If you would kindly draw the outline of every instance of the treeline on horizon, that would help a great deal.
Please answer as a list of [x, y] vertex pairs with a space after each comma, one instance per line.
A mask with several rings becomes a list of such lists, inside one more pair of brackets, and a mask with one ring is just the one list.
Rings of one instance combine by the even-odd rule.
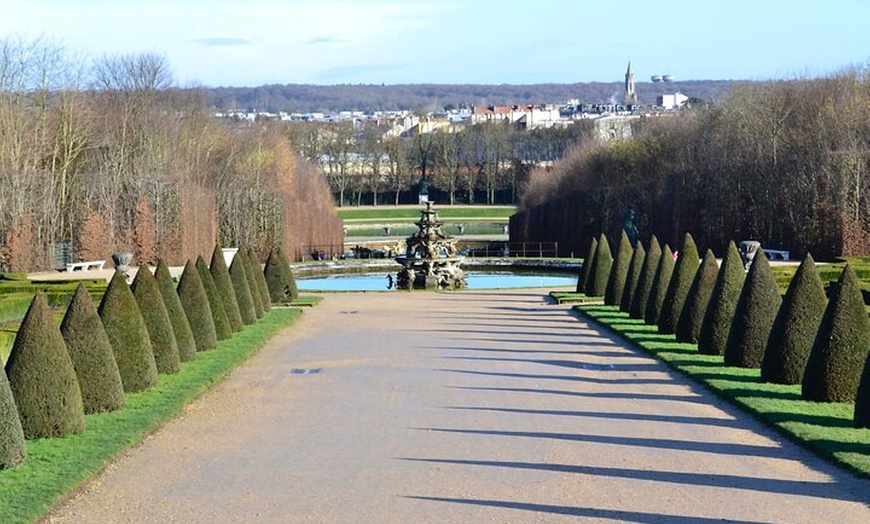
[[809, 250], [817, 259], [870, 254], [870, 69], [854, 68], [829, 77], [751, 84], [737, 88], [727, 102], [680, 113], [678, 117], [639, 119], [633, 138], [606, 143], [582, 142], [551, 169], [534, 170], [520, 204], [522, 212], [511, 221], [512, 240], [559, 241], [560, 251], [583, 254], [589, 239], [603, 232], [616, 239], [628, 209], [634, 209], [644, 242], [654, 235], [664, 242], [674, 246], [683, 232], [689, 231], [703, 249], [710, 248], [721, 255], [729, 240], [753, 239], [770, 248], [789, 249], [797, 258]]
[[303, 251], [302, 245], [340, 243], [343, 235], [327, 185], [317, 168], [297, 157], [282, 129], [271, 124], [231, 129], [211, 116], [200, 91], [175, 89], [165, 58], [151, 54], [105, 56], [86, 64], [48, 40], [0, 39], [0, 271], [49, 269], [67, 256], [75, 260], [108, 260], [113, 252], [133, 252], [135, 265], [155, 262], [159, 257], [174, 265], [212, 248], [216, 241], [228, 247], [248, 244], [264, 255], [273, 244], [282, 243], [290, 256]]
[[[540, 84], [408, 84], [383, 85], [361, 84], [318, 85], [306, 84], [275, 84], [252, 87], [202, 87], [209, 107], [219, 111], [239, 110], [243, 111], [292, 112], [336, 112], [340, 110], [376, 111], [399, 110], [441, 111], [447, 106], [460, 107], [500, 105], [518, 105], [552, 103], [563, 103], [570, 99], [578, 99], [582, 103], [606, 103], [613, 100], [622, 102], [624, 87], [623, 82], [590, 82], [569, 84], [544, 83]], [[666, 83], [637, 82], [636, 87], [639, 103], [653, 104], [658, 95], [680, 91], [688, 96], [711, 102], [727, 99], [734, 87], [746, 82], [727, 80], [692, 80]]]

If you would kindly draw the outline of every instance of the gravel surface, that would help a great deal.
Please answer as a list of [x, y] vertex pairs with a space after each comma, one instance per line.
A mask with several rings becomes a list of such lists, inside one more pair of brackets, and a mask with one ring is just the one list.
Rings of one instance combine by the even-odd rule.
[[45, 519], [52, 523], [184, 522], [367, 523], [476, 523], [625, 522], [676, 524], [726, 522], [767, 523], [870, 523], [870, 483], [835, 468], [796, 447], [655, 361], [575, 317], [567, 306], [550, 305], [542, 291], [443, 292], [331, 294], [292, 328], [277, 336], [256, 356], [172, 421], [123, 456]]

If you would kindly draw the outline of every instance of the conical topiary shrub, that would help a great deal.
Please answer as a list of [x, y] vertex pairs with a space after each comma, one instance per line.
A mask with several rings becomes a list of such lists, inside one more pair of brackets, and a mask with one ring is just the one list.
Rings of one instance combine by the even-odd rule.
[[242, 330], [243, 324], [237, 301], [229, 275], [222, 249], [219, 244], [216, 244], [211, 259], [209, 270], [213, 281], [223, 304], [230, 328], [234, 333]]
[[771, 269], [763, 250], [759, 249], [755, 256], [742, 289], [737, 305], [724, 355], [724, 363], [729, 366], [752, 368], [760, 367], [773, 323], [782, 301]]
[[52, 313], [42, 292], [37, 292], [20, 326], [5, 366], [10, 388], [17, 406], [24, 437], [28, 439], [57, 437], [84, 431], [85, 423], [82, 397], [71, 359]]
[[638, 281], [635, 287], [635, 293], [632, 299], [629, 316], [636, 319], [643, 319], [645, 315], [647, 304], [655, 275], [661, 254], [661, 249], [657, 239], [654, 235], [650, 242], [650, 246], [646, 254]]
[[98, 308], [98, 312], [111, 344], [125, 392], [131, 393], [145, 390], [157, 384], [157, 369], [148, 331], [136, 300], [126, 282], [124, 274], [116, 270]]
[[247, 281], [249, 290], [252, 298], [252, 302], [257, 320], [264, 315], [262, 298], [260, 297], [259, 288], [256, 282], [253, 272], [253, 267], [248, 258], [247, 253], [247, 248], [241, 248], [235, 257], [239, 257], [240, 262], [244, 270], [244, 274]]
[[234, 256], [229, 269], [229, 274], [239, 308], [242, 320], [245, 325], [253, 324], [257, 318], [253, 299], [247, 279], [247, 269], [243, 257], [238, 256], [241, 250]]
[[593, 237], [586, 255], [583, 261], [583, 265], [578, 279], [576, 290], [577, 293], [585, 293], [586, 291], [594, 260], [598, 245], [598, 240]]
[[728, 247], [717, 277], [700, 330], [698, 340], [699, 353], [713, 355], [724, 355], [726, 345], [737, 304], [742, 288], [744, 277], [743, 265], [735, 245], [732, 240]]
[[280, 245], [277, 248], [279, 257], [282, 263], [282, 267], [285, 268], [290, 289], [291, 300], [295, 300], [299, 297], [299, 292], [294, 274], [290, 266], [289, 261]]
[[194, 360], [196, 356], [196, 344], [186, 314], [176, 291], [176, 287], [168, 268], [164, 261], [160, 259], [154, 274], [170, 320], [176, 340], [180, 362], [188, 362]]
[[188, 260], [179, 281], [177, 292], [184, 311], [190, 325], [197, 351], [202, 351], [216, 348], [217, 338], [211, 308], [198, 271], [192, 261]]
[[624, 230], [621, 230], [620, 241], [615, 259], [612, 264], [604, 296], [604, 301], [605, 305], [620, 305], [628, 274], [630, 261], [632, 256], [632, 250], [630, 242]]
[[624, 288], [620, 303], [620, 311], [629, 313], [634, 295], [646, 254], [645, 250], [640, 242], [637, 242], [631, 258]]
[[198, 255], [195, 265], [200, 277], [201, 282], [208, 301], [211, 312], [215, 330], [216, 340], [224, 340], [232, 337], [232, 332], [226, 311], [217, 288], [213, 280], [208, 266], [202, 257]]
[[677, 325], [675, 335], [678, 342], [697, 344], [700, 330], [718, 274], [718, 264], [712, 251], [708, 249], [695, 275], [688, 293]]
[[855, 426], [859, 428], [870, 428], [870, 354], [867, 355], [863, 369], [855, 401], [854, 418]]
[[657, 324], [674, 269], [675, 264], [672, 252], [666, 243], [662, 251], [650, 291], [649, 297], [644, 315], [644, 320], [646, 324], [651, 325]]
[[121, 408], [124, 404], [123, 384], [110, 341], [91, 297], [83, 283], [79, 284], [60, 325], [60, 331], [64, 340], [76, 374], [82, 398], [84, 411], [87, 414], [111, 411]]
[[658, 332], [665, 334], [671, 334], [675, 333], [689, 291], [700, 264], [699, 254], [691, 234], [685, 233], [682, 244], [678, 252], [678, 257], [662, 307], [658, 322]]
[[775, 319], [768, 339], [761, 367], [761, 377], [764, 381], [783, 384], [797, 384], [802, 381], [808, 357], [827, 303], [824, 287], [812, 256], [808, 253], [802, 262], [790, 283], [784, 299]]
[[26, 457], [26, 447], [24, 435], [17, 407], [5, 371], [0, 370], [0, 470], [14, 467], [23, 463]]
[[272, 247], [264, 268], [264, 276], [269, 293], [270, 301], [276, 304], [292, 302], [292, 292], [289, 281], [289, 268], [285, 268], [278, 247]]
[[178, 347], [166, 307], [157, 282], [147, 266], [147, 264], [139, 267], [131, 287], [147, 329], [158, 374], [173, 374], [178, 372], [180, 368], [180, 359]]
[[802, 396], [808, 400], [824, 402], [854, 402], [865, 361], [870, 347], [870, 323], [864, 305], [862, 294], [854, 270], [847, 264], [837, 282], [822, 319], [810, 353], [802, 383]]
[[592, 297], [603, 297], [605, 293], [613, 261], [612, 253], [606, 236], [602, 233], [598, 240], [598, 245], [586, 289], [586, 295]]
[[262, 306], [264, 313], [269, 311], [271, 308], [271, 302], [268, 289], [264, 275], [264, 269], [260, 263], [259, 259], [253, 249], [249, 247], [246, 259], [250, 265], [261, 301]]

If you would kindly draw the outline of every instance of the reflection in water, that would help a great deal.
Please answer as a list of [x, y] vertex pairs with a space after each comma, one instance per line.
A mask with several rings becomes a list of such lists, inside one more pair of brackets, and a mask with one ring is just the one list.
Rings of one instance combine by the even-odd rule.
[[[486, 273], [472, 272], [466, 274], [469, 289], [547, 288], [552, 288], [576, 285], [576, 275], [556, 274], [518, 274], [506, 272], [490, 272]], [[384, 273], [371, 274], [335, 275], [326, 277], [314, 278], [297, 278], [298, 289], [305, 291], [384, 291]], [[386, 290], [396, 290], [395, 277], [389, 273], [386, 277], [387, 282]]]

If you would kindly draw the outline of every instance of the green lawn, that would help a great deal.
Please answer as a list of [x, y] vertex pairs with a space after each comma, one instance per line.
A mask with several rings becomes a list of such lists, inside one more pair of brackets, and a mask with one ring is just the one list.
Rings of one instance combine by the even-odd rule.
[[[337, 210], [339, 218], [346, 221], [351, 220], [364, 220], [381, 219], [385, 220], [406, 219], [419, 219], [422, 206], [378, 206], [376, 207], [354, 208], [341, 208]], [[507, 219], [516, 212], [516, 206], [454, 206], [440, 205], [435, 207], [440, 219]]]
[[615, 306], [591, 305], [579, 305], [574, 308], [588, 318], [615, 332], [628, 341], [654, 355], [675, 369], [704, 385], [715, 393], [752, 413], [760, 420], [822, 456], [866, 476], [870, 476], [870, 429], [855, 429], [853, 422], [854, 403], [821, 403], [806, 401], [801, 398], [801, 385], [780, 385], [761, 382], [759, 370], [724, 366], [722, 356], [701, 355], [694, 344], [676, 342], [674, 336], [658, 334], [656, 326], [645, 325], [642, 320], [630, 318]]
[[198, 353], [194, 361], [183, 364], [180, 373], [173, 375], [160, 375], [158, 385], [146, 391], [125, 396], [126, 405], [123, 409], [110, 413], [86, 416], [86, 431], [82, 434], [59, 438], [27, 441], [28, 458], [24, 464], [11, 470], [0, 471], [0, 522], [5, 524], [34, 521], [46, 513], [52, 505], [66, 496], [82, 482], [98, 472], [123, 450], [135, 444], [166, 421], [178, 415], [186, 404], [200, 395], [261, 348], [269, 338], [295, 321], [302, 312], [297, 308], [274, 307], [256, 323], [233, 335], [231, 339], [220, 341], [216, 349]]

